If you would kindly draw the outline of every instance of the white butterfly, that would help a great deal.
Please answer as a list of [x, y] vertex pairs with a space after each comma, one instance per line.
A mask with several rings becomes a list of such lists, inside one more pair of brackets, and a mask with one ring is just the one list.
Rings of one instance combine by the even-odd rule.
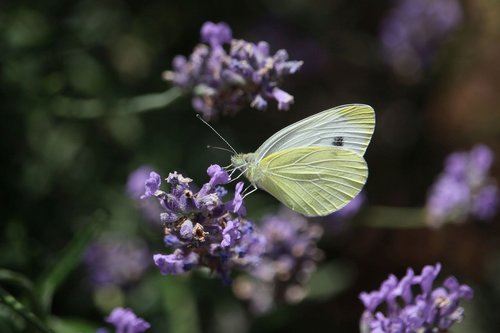
[[373, 134], [375, 123], [374, 108], [361, 104], [351, 104], [337, 107], [318, 113], [288, 126], [274, 134], [253, 153], [232, 155], [232, 167], [241, 170], [253, 185], [266, 191], [290, 208], [307, 216], [320, 216], [327, 215], [343, 207], [360, 192], [366, 181], [368, 174], [368, 169], [363, 156]]

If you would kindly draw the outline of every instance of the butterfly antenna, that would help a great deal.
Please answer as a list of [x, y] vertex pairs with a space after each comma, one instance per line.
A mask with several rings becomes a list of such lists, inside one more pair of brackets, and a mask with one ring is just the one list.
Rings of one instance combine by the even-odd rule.
[[215, 149], [225, 151], [231, 153], [232, 153], [234, 152], [226, 148], [221, 147], [217, 147], [208, 145], [205, 147], [208, 149]]
[[221, 134], [220, 134], [209, 124], [198, 114], [196, 114], [197, 118], [203, 122], [206, 125], [222, 139], [231, 149], [233, 153], [237, 154], [236, 150], [231, 146], [227, 140], [223, 138]]

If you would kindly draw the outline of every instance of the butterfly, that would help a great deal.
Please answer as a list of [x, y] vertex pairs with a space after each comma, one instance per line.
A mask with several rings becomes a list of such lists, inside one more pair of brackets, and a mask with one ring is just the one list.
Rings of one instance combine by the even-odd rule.
[[350, 104], [336, 107], [320, 112], [288, 126], [277, 132], [264, 142], [254, 153], [236, 154], [231, 157], [232, 166], [243, 173], [255, 189], [259, 188], [264, 190], [293, 210], [306, 216], [322, 216], [327, 215], [343, 207], [359, 193], [366, 182], [368, 174], [367, 164], [363, 157], [374, 131], [375, 123], [375, 115], [372, 107], [362, 104]]

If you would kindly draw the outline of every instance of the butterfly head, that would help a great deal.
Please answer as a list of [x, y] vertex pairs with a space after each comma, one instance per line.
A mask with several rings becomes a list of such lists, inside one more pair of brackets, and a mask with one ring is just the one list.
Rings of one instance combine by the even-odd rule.
[[259, 182], [263, 176], [263, 174], [260, 170], [258, 163], [257, 164], [255, 153], [248, 153], [246, 154], [237, 154], [233, 155], [231, 159], [232, 167], [236, 170], [240, 170], [241, 174], [244, 174], [249, 181], [256, 186], [260, 183]]
[[249, 154], [236, 154], [231, 157], [231, 163], [234, 168], [239, 169], [244, 169], [246, 168], [255, 161], [255, 154], [251, 153], [247, 153]]

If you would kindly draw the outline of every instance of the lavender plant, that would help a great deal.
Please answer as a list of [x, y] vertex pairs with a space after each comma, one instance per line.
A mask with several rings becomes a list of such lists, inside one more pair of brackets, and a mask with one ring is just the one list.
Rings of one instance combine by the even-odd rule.
[[242, 182], [237, 183], [233, 199], [223, 201], [228, 191], [220, 185], [228, 183], [230, 178], [228, 173], [218, 165], [212, 165], [206, 170], [211, 179], [198, 189], [192, 184], [192, 180], [177, 173], [170, 173], [166, 180], [170, 187], [168, 192], [160, 190], [161, 176], [153, 171], [146, 183], [146, 191], [143, 198], [156, 197], [164, 210], [160, 217], [165, 225], [164, 244], [174, 250], [171, 254], [154, 254], [154, 261], [162, 274], [178, 274], [186, 272], [198, 267], [207, 267], [211, 270], [217, 272], [225, 282], [230, 282], [230, 273], [233, 268], [243, 268], [256, 263], [263, 248], [263, 239], [255, 233], [253, 224], [245, 218], [246, 211], [242, 196], [243, 186]]
[[84, 254], [83, 260], [86, 266], [92, 286], [98, 288], [112, 285], [113, 286], [125, 287], [130, 284], [138, 281], [150, 264], [150, 257], [149, 252], [145, 244], [139, 240], [125, 239], [107, 235], [103, 235], [88, 246]]
[[399, 280], [394, 275], [390, 275], [382, 284], [380, 289], [369, 293], [363, 291], [359, 296], [365, 307], [360, 324], [361, 333], [408, 332], [421, 332], [425, 333], [436, 332], [447, 332], [455, 323], [459, 323], [463, 318], [464, 309], [459, 305], [462, 299], [470, 300], [473, 296], [473, 291], [468, 285], [460, 284], [455, 277], [451, 276], [445, 280], [442, 287], [433, 288], [433, 284], [441, 269], [441, 265], [439, 263], [434, 266], [425, 266], [420, 275], [416, 275], [412, 269], [408, 269], [406, 275]]
[[322, 227], [317, 224], [313, 224], [300, 215], [288, 209], [283, 208], [278, 214], [265, 216], [260, 225], [259, 231], [266, 240], [259, 264], [248, 269], [249, 275], [238, 278], [233, 286], [234, 291], [237, 296], [248, 301], [251, 310], [256, 313], [265, 313], [278, 303], [298, 303], [307, 295], [307, 284], [318, 263], [322, 257], [322, 252], [317, 248], [317, 243], [323, 232]]
[[150, 174], [153, 168], [147, 165], [142, 165], [130, 173], [127, 180], [126, 187], [126, 193], [134, 203], [140, 211], [147, 221], [156, 222], [158, 217], [160, 213], [160, 208], [156, 202], [145, 200], [140, 199], [144, 192], [144, 182], [148, 179]]
[[[219, 23], [207, 22], [201, 27], [201, 39], [203, 43], [196, 46], [192, 54], [187, 58], [181, 55], [175, 57], [172, 64], [173, 70], [164, 72], [164, 79], [169, 81], [186, 93], [191, 93], [193, 97], [192, 101], [193, 107], [208, 120], [220, 113], [225, 114], [234, 114], [247, 105], [260, 110], [265, 110], [268, 106], [269, 101], [274, 100], [278, 103], [278, 110], [287, 110], [294, 100], [292, 96], [279, 87], [286, 76], [297, 72], [302, 65], [302, 61], [290, 61], [287, 52], [282, 49], [272, 54], [268, 43], [261, 41], [256, 44], [238, 39], [233, 39], [231, 28], [224, 22]], [[229, 44], [229, 50], [224, 49]]]
[[[164, 243], [174, 251], [169, 254], [154, 254], [154, 260], [163, 275], [173, 275], [183, 273], [198, 267], [206, 267], [217, 272], [226, 283], [231, 281], [230, 274], [233, 269], [245, 270], [253, 278], [249, 279], [238, 279], [234, 287], [236, 294], [250, 301], [252, 309], [258, 312], [264, 312], [270, 309], [275, 302], [298, 302], [307, 294], [306, 285], [321, 256], [321, 252], [316, 244], [322, 234], [322, 229], [319, 225], [311, 224], [301, 215], [284, 209], [279, 214], [265, 217], [260, 227], [255, 226], [245, 217], [246, 211], [242, 196], [243, 182], [237, 182], [234, 197], [230, 200], [224, 202], [223, 198], [228, 192], [220, 185], [228, 183], [230, 178], [227, 172], [218, 165], [212, 165], [206, 170], [211, 179], [199, 189], [195, 189], [192, 180], [177, 173], [171, 173], [167, 179], [171, 189], [167, 192], [160, 190], [161, 178], [157, 173], [151, 172], [150, 178], [146, 182], [146, 190], [143, 198], [156, 197], [160, 202], [164, 210], [160, 217], [165, 225]], [[271, 288], [271, 293], [261, 292]]]
[[482, 220], [490, 220], [497, 212], [499, 201], [499, 193], [495, 179], [490, 176], [490, 171], [493, 161], [493, 152], [486, 145], [476, 145], [468, 152], [456, 152], [447, 157], [444, 170], [431, 188], [427, 201], [427, 223], [436, 228], [447, 222], [462, 223], [470, 216]]
[[[70, 279], [85, 246], [97, 228], [86, 228], [78, 232], [56, 261], [52, 257], [73, 228], [71, 219], [99, 224], [105, 219], [99, 211], [86, 213], [86, 208], [114, 205], [107, 193], [116, 186], [108, 170], [128, 164], [128, 152], [136, 149], [143, 129], [149, 134], [176, 127], [169, 115], [143, 121], [138, 116], [141, 112], [164, 108], [183, 94], [192, 96], [193, 107], [207, 119], [236, 113], [249, 106], [262, 111], [276, 105], [279, 110], [289, 110], [295, 99], [283, 86], [284, 80], [302, 68], [302, 61], [290, 60], [285, 49], [274, 52], [268, 43], [234, 39], [232, 29], [225, 23], [206, 22], [201, 29], [201, 41], [189, 56], [177, 56], [163, 77], [174, 86], [169, 91], [116, 99], [124, 91], [137, 93], [155, 85], [148, 78], [163, 35], [157, 37], [132, 11], [140, 13], [158, 32], [177, 24], [177, 20], [165, 20], [165, 13], [158, 14], [155, 22], [150, 14], [165, 6], [159, 0], [144, 7], [138, 4], [114, 7], [94, 1], [58, 6], [57, 2], [49, 4], [12, 6], [5, 11], [2, 22], [2, 84], [7, 87], [4, 104], [4, 113], [6, 128], [2, 132], [10, 136], [3, 148], [14, 156], [7, 155], [4, 204], [11, 211], [2, 215], [3, 262], [0, 277], [0, 331], [31, 331], [50, 332], [68, 324], [68, 331], [78, 331], [80, 322], [59, 318], [61, 306], [75, 304], [54, 296], [57, 288], [70, 286]], [[149, 263], [154, 263], [162, 274], [182, 274], [199, 268], [212, 270], [228, 284], [236, 268], [247, 274], [236, 278], [233, 287], [238, 296], [248, 301], [255, 312], [266, 312], [278, 303], [295, 303], [306, 297], [309, 278], [323, 255], [317, 244], [323, 229], [300, 215], [287, 211], [265, 217], [261, 224], [253, 224], [247, 217], [242, 182], [230, 186], [230, 175], [217, 164], [207, 169], [209, 180], [198, 187], [193, 180], [175, 172], [168, 175], [164, 189], [161, 176], [144, 166], [130, 175], [127, 190], [133, 201], [142, 195], [153, 200], [138, 204], [147, 216], [163, 222], [166, 252], [151, 255], [141, 241], [120, 239], [104, 235], [88, 247], [84, 256], [93, 284], [97, 287], [113, 285], [123, 287], [135, 282], [155, 283], [157, 279], [142, 279]], [[473, 290], [450, 276], [441, 286], [433, 287], [442, 266], [425, 266], [419, 276], [410, 268], [401, 280], [391, 275], [378, 290], [359, 295], [366, 309], [361, 320], [361, 332], [446, 332], [463, 319], [462, 299], [472, 299]], [[395, 0], [395, 6], [382, 25], [380, 36], [385, 57], [398, 73], [418, 73], [432, 62], [441, 43], [456, 30], [463, 17], [459, 0]], [[476, 146], [472, 151], [455, 153], [447, 160], [445, 170], [432, 188], [427, 205], [427, 222], [433, 226], [463, 221], [469, 217], [490, 221], [498, 209], [498, 186], [490, 175], [493, 154], [486, 146]], [[324, 77], [335, 77], [320, 84], [342, 83], [346, 89], [335, 92], [334, 96], [355, 96], [349, 89], [359, 87], [359, 72], [367, 88], [372, 80], [379, 82], [379, 68], [370, 68], [373, 58], [362, 47], [365, 40], [350, 44], [360, 32], [335, 31], [337, 27], [329, 25], [328, 35], [313, 42], [327, 41], [343, 52], [332, 52]], [[148, 286], [121, 295], [161, 305], [166, 315], [154, 308], [152, 315], [172, 321], [191, 321], [197, 327], [195, 300], [189, 298], [188, 284], [180, 287], [174, 283]], [[151, 327], [129, 309], [117, 308], [105, 319], [119, 333], [140, 333]], [[360, 194], [341, 210], [321, 220], [331, 225], [354, 216], [365, 198]], [[392, 208], [369, 211], [365, 219], [386, 221], [386, 215], [393, 216], [399, 229], [411, 209], [396, 209], [397, 214], [383, 214]], [[335, 22], [366, 22], [365, 11], [353, 11], [323, 2], [314, 11], [337, 7], [349, 15]], [[264, 20], [285, 22], [287, 13], [296, 12], [302, 2], [291, 2], [282, 14], [277, 6]], [[57, 115], [84, 118], [106, 117], [105, 122], [88, 122], [84, 125], [52, 118], [52, 112]], [[475, 47], [488, 43], [484, 35], [495, 35], [490, 21], [481, 36], [471, 35]], [[5, 268], [13, 267], [27, 273], [36, 273], [52, 262], [56, 264], [32, 280]], [[332, 138], [331, 145], [345, 147], [343, 136]], [[323, 29], [326, 16], [307, 11], [322, 20], [315, 28]], [[407, 92], [406, 88], [384, 97], [389, 99]], [[118, 157], [120, 166], [102, 158]], [[371, 20], [362, 30], [363, 37], [373, 24]], [[420, 207], [414, 216], [422, 226]], [[382, 7], [371, 4], [366, 7], [379, 12]], [[112, 116], [119, 115], [132, 115], [115, 121]], [[170, 137], [180, 138], [177, 127]], [[59, 241], [45, 247], [46, 239]], [[482, 3], [483, 12], [494, 7]], [[133, 21], [134, 28], [121, 30]], [[155, 150], [145, 149], [140, 154], [149, 154]], [[76, 308], [92, 312], [90, 306]], [[3, 289], [13, 286], [12, 295]], [[492, 15], [477, 15], [487, 20]], [[151, 290], [158, 293], [150, 300]], [[376, 89], [377, 93], [393, 89]], [[54, 7], [60, 15], [53, 16]]]
[[[137, 316], [131, 309], [118, 307], [113, 310], [110, 315], [106, 318], [106, 322], [107, 322], [115, 326], [116, 333], [140, 333], [145, 331], [150, 328], [150, 324], [143, 319]], [[107, 329], [102, 328], [97, 331], [97, 333], [108, 333]]]

